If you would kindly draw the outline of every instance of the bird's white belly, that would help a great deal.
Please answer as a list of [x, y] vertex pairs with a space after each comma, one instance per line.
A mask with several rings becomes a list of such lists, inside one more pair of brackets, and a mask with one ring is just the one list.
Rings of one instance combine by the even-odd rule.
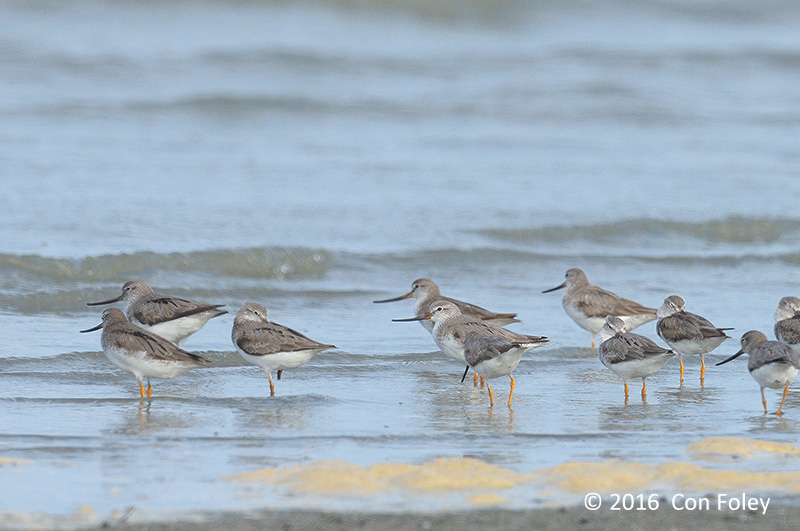
[[167, 379], [175, 377], [185, 372], [191, 368], [190, 365], [172, 361], [156, 360], [148, 356], [145, 351], [131, 351], [114, 348], [103, 350], [107, 358], [114, 364], [126, 371], [133, 373], [137, 378], [148, 377]]
[[246, 361], [254, 365], [259, 366], [269, 371], [293, 369], [301, 366], [310, 360], [318, 350], [305, 350], [286, 352], [281, 352], [259, 356], [255, 356], [248, 354], [237, 348], [239, 352]]
[[[582, 328], [595, 334], [599, 332], [605, 324], [606, 316], [600, 316], [592, 317], [588, 316], [574, 303], [565, 303], [564, 307], [569, 316]], [[643, 314], [641, 315], [621, 315], [617, 316], [625, 323], [625, 330], [630, 331], [648, 322], [656, 319], [656, 314]]]
[[568, 315], [582, 328], [593, 333], [599, 332], [602, 328], [605, 322], [605, 317], [590, 317], [580, 310], [576, 304], [566, 304], [564, 307]]
[[696, 355], [709, 353], [718, 347], [723, 342], [728, 338], [723, 336], [721, 337], [714, 337], [703, 339], [689, 339], [673, 341], [667, 341], [665, 340], [672, 349], [681, 354], [690, 355]]
[[751, 374], [761, 387], [766, 387], [776, 389], [784, 388], [788, 384], [798, 375], [798, 369], [788, 363], [769, 363], [751, 372]]
[[134, 318], [130, 317], [131, 322], [173, 343], [178, 343], [204, 326], [212, 315], [210, 311], [188, 316], [152, 325], [145, 325], [141, 323]]
[[466, 362], [463, 343], [455, 338], [453, 335], [445, 334], [435, 338], [437, 345], [446, 357], [466, 364]]
[[511, 350], [498, 357], [478, 363], [472, 367], [479, 375], [485, 379], [491, 379], [511, 374], [520, 362], [522, 355], [530, 349], [524, 347]]
[[635, 378], [645, 378], [650, 376], [660, 370], [667, 361], [672, 357], [672, 353], [666, 354], [654, 356], [639, 360], [631, 360], [613, 364], [608, 362], [605, 358], [601, 358], [601, 362], [608, 368], [624, 380]]

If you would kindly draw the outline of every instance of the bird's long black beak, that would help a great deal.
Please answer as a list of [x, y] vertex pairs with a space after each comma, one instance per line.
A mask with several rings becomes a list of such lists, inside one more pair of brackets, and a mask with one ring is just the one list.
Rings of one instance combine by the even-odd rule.
[[404, 323], [410, 321], [423, 321], [426, 319], [430, 319], [433, 314], [431, 313], [426, 313], [425, 315], [421, 315], [418, 317], [410, 317], [407, 319], [391, 319], [396, 323]]
[[103, 327], [103, 323], [101, 322], [100, 324], [94, 327], [88, 329], [82, 330], [80, 330], [80, 333], [86, 333], [95, 331], [100, 329]]
[[463, 383], [464, 382], [469, 370], [469, 365], [467, 365], [465, 369], [465, 371], [461, 379], [461, 383]]
[[401, 296], [383, 300], [372, 301], [375, 303], [381, 303], [394, 302], [406, 299], [413, 297], [413, 291]]
[[117, 297], [109, 300], [99, 302], [95, 302], [87, 303], [87, 306], [94, 306], [105, 305], [121, 301], [123, 300], [123, 295], [121, 295]]
[[745, 353], [743, 349], [737, 352], [737, 353], [721, 362], [717, 363], [716, 362], [716, 366], [719, 366], [729, 362]]
[[402, 322], [419, 321], [426, 320], [431, 318], [431, 314], [429, 313], [427, 314], [422, 316], [410, 318], [396, 319], [392, 319], [393, 322]]
[[566, 282], [565, 282], [560, 285], [556, 287], [549, 289], [543, 291], [542, 293], [547, 293], [555, 291], [566, 287]]

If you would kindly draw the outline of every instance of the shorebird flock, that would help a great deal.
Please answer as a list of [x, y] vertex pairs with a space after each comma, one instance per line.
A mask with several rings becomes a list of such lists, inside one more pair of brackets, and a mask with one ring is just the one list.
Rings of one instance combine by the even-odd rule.
[[[646, 379], [656, 373], [677, 353], [680, 366], [680, 386], [684, 381], [683, 356], [701, 356], [700, 385], [705, 381], [705, 356], [731, 337], [725, 333], [733, 329], [717, 327], [704, 317], [686, 311], [684, 300], [675, 294], [667, 297], [658, 309], [649, 308], [591, 284], [582, 269], [568, 269], [564, 283], [542, 292], [547, 293], [565, 288], [562, 303], [567, 314], [582, 328], [590, 332], [592, 348], [597, 348], [599, 362], [623, 380], [626, 405], [629, 399], [628, 379], [642, 379], [641, 398], [646, 402]], [[141, 398], [152, 397], [150, 378], [173, 378], [191, 369], [211, 365], [207, 359], [179, 348], [179, 343], [200, 329], [211, 319], [227, 313], [221, 305], [193, 301], [157, 292], [140, 280], [123, 284], [121, 296], [87, 305], [92, 306], [126, 302], [125, 313], [115, 307], [103, 311], [101, 324], [80, 332], [102, 330], [101, 345], [106, 357], [114, 364], [137, 377]], [[500, 377], [510, 377], [510, 387], [507, 405], [511, 408], [515, 383], [513, 372], [524, 354], [536, 348], [551, 344], [546, 336], [521, 334], [507, 329], [505, 325], [521, 322], [515, 313], [496, 313], [476, 305], [441, 295], [439, 288], [431, 279], [420, 278], [414, 281], [410, 292], [400, 296], [373, 302], [386, 303], [415, 298], [414, 317], [392, 320], [400, 322], [416, 321], [423, 325], [444, 355], [465, 365], [464, 379], [471, 368], [475, 386], [486, 384], [491, 408], [495, 403], [490, 381]], [[248, 363], [261, 367], [268, 377], [271, 397], [276, 393], [272, 372], [280, 380], [283, 371], [298, 368], [310, 360], [316, 353], [337, 347], [315, 341], [292, 329], [267, 320], [267, 308], [257, 303], [245, 302], [235, 315], [231, 336], [234, 347]], [[716, 365], [723, 365], [745, 353], [749, 355], [748, 371], [760, 386], [764, 413], [768, 412], [764, 388], [783, 389], [782, 400], [775, 414], [781, 415], [790, 384], [800, 369], [800, 297], [783, 297], [775, 313], [774, 342], [757, 330], [748, 331], [741, 338], [741, 351]], [[648, 337], [630, 331], [657, 318], [656, 332], [669, 348], [664, 348]]]
[[[182, 349], [177, 345], [185, 338], [201, 329], [210, 319], [228, 313], [219, 305], [193, 301], [153, 291], [151, 287], [139, 280], [124, 283], [121, 296], [106, 301], [86, 303], [90, 306], [111, 304], [120, 301], [126, 301], [126, 313], [114, 308], [103, 311], [101, 324], [81, 332], [92, 332], [102, 328], [101, 343], [104, 353], [111, 362], [136, 376], [139, 385], [141, 398], [153, 396], [150, 378], [170, 379], [191, 369], [210, 365], [208, 360]], [[275, 394], [272, 372], [276, 371], [279, 380], [283, 370], [296, 368], [306, 363], [318, 352], [337, 347], [317, 342], [290, 328], [268, 321], [266, 308], [258, 303], [245, 302], [235, 316], [231, 335], [234, 346], [246, 361], [263, 368], [269, 380], [271, 397]], [[143, 379], [147, 379], [147, 389], [143, 384]]]

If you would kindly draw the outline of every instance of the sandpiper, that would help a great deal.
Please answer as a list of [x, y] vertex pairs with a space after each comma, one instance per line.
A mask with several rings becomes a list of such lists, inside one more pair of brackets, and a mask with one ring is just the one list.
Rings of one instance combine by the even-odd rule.
[[777, 340], [791, 347], [796, 353], [800, 354], [800, 298], [788, 296], [781, 299], [774, 315], [775, 322], [774, 329], [774, 333]]
[[435, 343], [447, 357], [463, 363], [467, 363], [465, 355], [465, 339], [471, 332], [481, 336], [490, 336], [499, 338], [519, 344], [517, 349], [520, 356], [526, 352], [538, 347], [550, 344], [546, 337], [519, 334], [469, 314], [463, 314], [458, 306], [449, 300], [436, 300], [430, 306], [428, 312], [421, 316], [404, 319], [394, 319], [395, 322], [432, 320], [434, 324], [432, 332]]
[[764, 413], [767, 414], [767, 406], [764, 391], [766, 387], [774, 389], [784, 388], [783, 396], [779, 407], [775, 414], [779, 416], [782, 415], [782, 407], [786, 398], [790, 382], [796, 377], [800, 368], [800, 361], [796, 352], [790, 347], [778, 341], [768, 341], [764, 334], [754, 329], [745, 333], [741, 339], [742, 348], [734, 355], [716, 364], [717, 366], [722, 365], [736, 358], [745, 353], [749, 354], [748, 369], [751, 375], [760, 386]]
[[674, 354], [672, 350], [664, 349], [645, 336], [625, 331], [625, 324], [622, 319], [614, 316], [608, 316], [599, 336], [598, 356], [602, 364], [623, 379], [625, 392], [625, 401], [627, 405], [629, 393], [627, 382], [628, 378], [642, 378], [643, 384], [641, 394], [642, 400], [646, 402], [646, 378], [654, 374], [663, 367]]
[[[101, 344], [105, 355], [112, 363], [136, 376], [139, 384], [141, 398], [153, 396], [150, 378], [170, 379], [177, 376], [193, 368], [209, 366], [210, 362], [202, 357], [185, 351], [163, 338], [129, 322], [124, 313], [116, 308], [108, 308], [102, 314], [102, 323], [94, 327], [80, 332], [85, 333], [102, 329]], [[143, 378], [147, 378], [147, 389], [143, 384]]]
[[531, 348], [525, 348], [522, 343], [495, 336], [480, 335], [475, 332], [470, 332], [464, 340], [464, 353], [467, 364], [478, 374], [485, 379], [490, 401], [490, 407], [493, 407], [493, 393], [489, 384], [490, 379], [506, 375], [510, 377], [510, 390], [508, 402], [509, 409], [511, 405], [515, 383], [512, 373], [519, 363], [522, 355]]
[[212, 318], [219, 316], [228, 312], [220, 309], [223, 305], [203, 303], [184, 299], [153, 291], [151, 287], [142, 281], [128, 281], [123, 286], [121, 295], [115, 298], [100, 302], [86, 303], [90, 306], [103, 305], [119, 302], [123, 300], [127, 302], [126, 315], [131, 322], [179, 345], [181, 341], [201, 328]]
[[592, 343], [592, 348], [595, 348], [595, 336], [603, 327], [608, 316], [616, 316], [624, 321], [626, 330], [632, 330], [645, 323], [656, 319], [657, 309], [648, 308], [603, 289], [589, 283], [585, 274], [581, 269], [573, 268], [566, 271], [566, 281], [560, 285], [542, 292], [547, 293], [567, 287], [562, 303], [567, 313], [578, 325], [591, 333]]
[[[479, 319], [501, 326], [521, 321], [516, 318], [517, 313], [495, 313], [473, 304], [455, 299], [441, 296], [439, 287], [431, 279], [421, 278], [413, 281], [411, 291], [404, 295], [397, 297], [373, 302], [378, 303], [394, 302], [414, 297], [418, 299], [415, 305], [415, 316], [420, 317], [428, 313], [431, 305], [434, 301], [443, 300], [448, 301], [456, 305], [463, 314], [475, 316]], [[423, 320], [419, 322], [431, 333], [435, 324], [429, 320]]]
[[231, 336], [234, 345], [245, 360], [264, 369], [269, 380], [270, 396], [274, 396], [274, 384], [271, 374], [272, 370], [277, 370], [277, 378], [280, 379], [283, 370], [297, 368], [309, 361], [316, 353], [329, 349], [336, 348], [334, 345], [319, 343], [294, 330], [267, 320], [267, 311], [265, 307], [253, 302], [245, 302], [235, 315]]
[[701, 355], [701, 366], [700, 381], [703, 386], [705, 370], [704, 354], [711, 352], [730, 337], [725, 332], [733, 328], [716, 328], [711, 322], [702, 316], [685, 311], [685, 301], [677, 295], [671, 295], [665, 299], [658, 311], [657, 333], [678, 355], [680, 366], [680, 385], [683, 385], [684, 366], [681, 355]]

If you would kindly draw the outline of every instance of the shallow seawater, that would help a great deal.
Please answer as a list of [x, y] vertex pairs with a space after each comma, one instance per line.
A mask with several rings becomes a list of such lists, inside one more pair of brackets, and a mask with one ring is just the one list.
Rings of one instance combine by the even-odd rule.
[[[62, 525], [131, 518], [162, 518], [201, 511], [297, 507], [413, 511], [493, 505], [524, 508], [582, 501], [581, 489], [599, 488], [586, 477], [616, 467], [621, 490], [716, 492], [697, 478], [712, 477], [721, 489], [738, 490], [741, 480], [781, 495], [794, 495], [800, 463], [792, 451], [765, 446], [755, 453], [724, 439], [719, 455], [696, 450], [716, 438], [796, 444], [800, 430], [800, 396], [791, 388], [781, 418], [763, 414], [759, 392], [742, 359], [718, 368], [712, 365], [737, 351], [740, 335], [753, 328], [771, 334], [773, 313], [781, 296], [798, 295], [800, 166], [800, 50], [797, 43], [798, 12], [791, 3], [619, 3], [351, 2], [86, 2], [5, 2], [0, 39], [0, 525]], [[652, 307], [679, 293], [691, 310], [735, 331], [708, 360], [705, 387], [699, 387], [699, 361], [690, 358], [682, 389], [675, 360], [649, 380], [646, 404], [634, 382], [626, 405], [621, 382], [598, 362], [588, 334], [569, 319], [554, 288], [571, 266], [583, 268], [593, 283]], [[112, 366], [100, 352], [100, 335], [77, 333], [99, 323], [100, 310], [84, 303], [113, 297], [132, 278], [171, 294], [225, 305], [230, 314], [214, 319], [181, 346], [212, 359], [214, 366], [154, 384], [154, 398], [140, 402], [135, 377]], [[487, 391], [459, 381], [464, 368], [443, 358], [421, 325], [390, 320], [413, 315], [412, 301], [375, 305], [372, 301], [406, 293], [416, 277], [434, 278], [444, 293], [498, 311], [519, 312], [515, 331], [548, 336], [554, 344], [529, 354], [514, 373], [517, 383], [510, 411], [506, 378], [492, 382], [496, 407], [489, 409]], [[338, 348], [320, 354], [304, 367], [284, 373], [273, 398], [262, 370], [244, 364], [230, 342], [232, 315], [246, 299], [265, 304], [272, 319]], [[494, 475], [510, 480], [509, 487], [460, 487], [459, 478]], [[335, 478], [345, 486], [341, 494], [312, 488]], [[626, 482], [632, 470], [664, 481]], [[777, 408], [779, 392], [767, 391], [770, 412]], [[378, 470], [392, 480], [367, 483]], [[636, 331], [656, 338], [650, 322]], [[418, 485], [442, 485], [434, 495]], [[759, 471], [789, 474], [756, 478]]]
[[[468, 458], [515, 473], [530, 474], [568, 463], [617, 461], [655, 466], [679, 460], [705, 469], [747, 472], [800, 472], [796, 453], [707, 456], [692, 450], [689, 445], [710, 437], [735, 437], [793, 443], [800, 425], [795, 414], [800, 405], [795, 392], [788, 396], [783, 417], [763, 416], [757, 388], [742, 366], [709, 369], [702, 389], [691, 366], [683, 389], [678, 386], [677, 363], [671, 363], [649, 381], [647, 403], [642, 402], [634, 383], [629, 404], [624, 403], [622, 384], [599, 364], [589, 348], [543, 348], [518, 366], [512, 410], [506, 407], [508, 388], [505, 379], [493, 382], [496, 404], [490, 410], [486, 390], [459, 383], [461, 369], [436, 352], [358, 355], [338, 352], [320, 355], [302, 369], [285, 373], [271, 399], [262, 371], [241, 364], [232, 353], [205, 352], [218, 366], [189, 373], [178, 380], [156, 383], [154, 399], [139, 401], [134, 378], [111, 368], [100, 353], [71, 353], [52, 358], [12, 359], [3, 369], [3, 455], [25, 462], [0, 466], [7, 488], [4, 510], [69, 514], [86, 503], [104, 519], [135, 506], [137, 518], [149, 518], [194, 510], [300, 507], [339, 509], [435, 510], [444, 507], [474, 507], [473, 496], [492, 494], [500, 496], [500, 506], [527, 507], [580, 501], [579, 492], [560, 483], [551, 484], [535, 477], [509, 486], [454, 486], [452, 477], [434, 494], [395, 484], [376, 490], [315, 492], [312, 476], [300, 483], [238, 481], [235, 474], [301, 465], [326, 467], [324, 461], [339, 460], [363, 467], [384, 463], [426, 465], [436, 460]], [[679, 487], [664, 483], [664, 473], [643, 488], [666, 494]], [[775, 483], [777, 493], [795, 492], [795, 488]], [[778, 392], [769, 392], [770, 409], [777, 407]], [[641, 485], [620, 483], [619, 489], [641, 489]], [[425, 330], [415, 325], [409, 333], [423, 335]], [[364, 481], [356, 470], [351, 481]], [[466, 467], [462, 480], [475, 472]]]

